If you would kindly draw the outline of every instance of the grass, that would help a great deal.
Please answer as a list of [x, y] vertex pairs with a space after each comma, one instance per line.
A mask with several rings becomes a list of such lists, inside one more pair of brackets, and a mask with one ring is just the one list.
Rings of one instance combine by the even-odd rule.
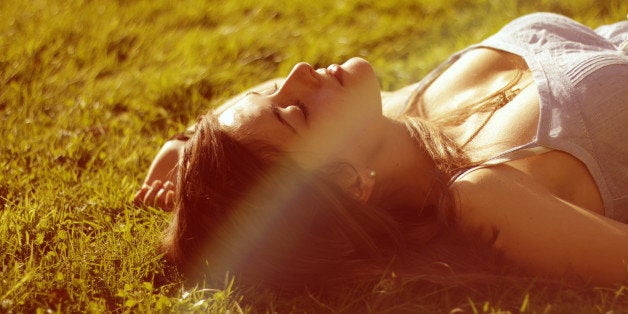
[[447, 1], [417, 0], [382, 1], [332, 0], [274, 2], [270, 0], [214, 1], [195, 0], [180, 2], [163, 0], [95, 1], [73, 0], [3, 0], [0, 9], [0, 312], [176, 312], [180, 311], [247, 312], [256, 310], [325, 312], [359, 308], [374, 311], [411, 310], [415, 312], [447, 312], [458, 309], [470, 314], [505, 311], [533, 313], [585, 313], [628, 312], [628, 299], [624, 287], [548, 290], [532, 284], [519, 288], [505, 286], [489, 293], [407, 290], [391, 297], [372, 292], [349, 292], [333, 305], [311, 295], [289, 300], [261, 292], [254, 300], [247, 300], [229, 278], [215, 287], [183, 288], [179, 277], [162, 264], [154, 248], [170, 216], [158, 210], [134, 208], [130, 203], [156, 150], [169, 135], [181, 130], [206, 109], [263, 80], [285, 75], [298, 60], [322, 66], [356, 56], [366, 57], [376, 67], [383, 89], [394, 89], [416, 81], [452, 52], [486, 37], [513, 18], [534, 11], [550, 11], [565, 14], [593, 27], [625, 19], [628, 3], [620, 0], [528, 1], [453, 0]]

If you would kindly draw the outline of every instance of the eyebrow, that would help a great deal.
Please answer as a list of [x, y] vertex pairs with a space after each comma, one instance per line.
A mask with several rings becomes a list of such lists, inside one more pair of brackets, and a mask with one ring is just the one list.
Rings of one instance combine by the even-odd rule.
[[275, 117], [279, 122], [287, 127], [292, 133], [297, 134], [296, 129], [291, 125], [281, 116], [279, 111], [279, 107], [275, 105], [272, 105], [271, 109]]

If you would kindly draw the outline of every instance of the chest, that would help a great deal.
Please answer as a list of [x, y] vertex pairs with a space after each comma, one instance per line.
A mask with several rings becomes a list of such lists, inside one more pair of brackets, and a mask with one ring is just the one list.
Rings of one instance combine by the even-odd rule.
[[[460, 114], [462, 108], [501, 90], [514, 91], [508, 101], [492, 110], [479, 110], [475, 113], [467, 116], [459, 123], [445, 128], [446, 132], [453, 139], [476, 161], [485, 160], [509, 149], [532, 142], [536, 137], [539, 118], [539, 99], [536, 87], [524, 61], [517, 56], [489, 49], [476, 49], [467, 53], [449, 68], [425, 90], [421, 105], [417, 112], [431, 119], [443, 116]], [[503, 166], [512, 168], [533, 179], [548, 191], [564, 200], [598, 213], [604, 214], [602, 201], [594, 180], [584, 164], [569, 154], [557, 150], [544, 154], [508, 162]]]
[[409, 113], [422, 116], [439, 124], [447, 135], [466, 151], [474, 161], [481, 161], [511, 148], [528, 143], [535, 138], [538, 125], [539, 111], [538, 95], [531, 75], [524, 60], [515, 55], [486, 48], [478, 48], [467, 52], [435, 79], [425, 90]]

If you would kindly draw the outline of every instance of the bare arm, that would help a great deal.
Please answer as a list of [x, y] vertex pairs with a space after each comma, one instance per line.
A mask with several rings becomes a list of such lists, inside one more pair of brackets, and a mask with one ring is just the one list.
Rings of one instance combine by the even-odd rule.
[[512, 260], [540, 274], [554, 275], [575, 274], [598, 283], [626, 283], [628, 278], [627, 266], [628, 258], [628, 225], [594, 213], [558, 198], [525, 176], [518, 175], [507, 165], [483, 169], [472, 172], [454, 185], [454, 191], [459, 195], [460, 223], [463, 228], [479, 228], [486, 231], [486, 238], [494, 227], [499, 232], [494, 246]]

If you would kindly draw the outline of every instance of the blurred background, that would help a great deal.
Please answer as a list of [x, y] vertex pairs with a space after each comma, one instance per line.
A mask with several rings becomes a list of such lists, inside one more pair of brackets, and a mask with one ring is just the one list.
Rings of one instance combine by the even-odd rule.
[[[317, 67], [342, 62], [352, 56], [362, 56], [374, 65], [384, 91], [414, 83], [453, 52], [487, 37], [509, 21], [530, 12], [545, 11], [563, 14], [592, 27], [627, 19], [628, 2], [619, 0], [409, 0], [387, 1], [344, 0], [288, 1], [254, 0], [225, 1], [113, 0], [4, 0], [0, 2], [0, 279], [0, 311], [58, 311], [185, 310], [202, 301], [205, 310], [230, 308], [214, 298], [181, 296], [179, 277], [170, 275], [161, 265], [154, 249], [169, 216], [157, 210], [139, 210], [129, 203], [155, 153], [166, 138], [184, 128], [200, 114], [250, 86], [275, 77], [285, 76], [296, 62], [305, 61]], [[594, 297], [592, 307], [611, 308], [617, 303]]]

